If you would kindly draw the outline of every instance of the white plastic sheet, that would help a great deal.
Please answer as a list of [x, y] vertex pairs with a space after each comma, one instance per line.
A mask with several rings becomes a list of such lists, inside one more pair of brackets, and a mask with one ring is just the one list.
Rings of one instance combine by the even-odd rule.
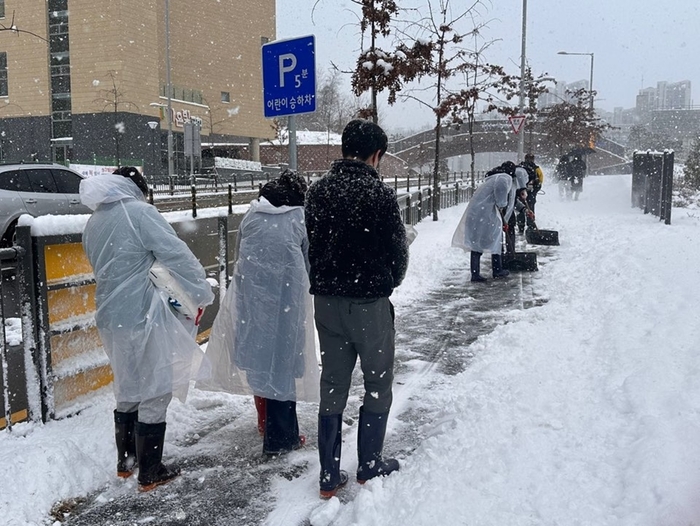
[[252, 202], [250, 209], [241, 222], [238, 241], [239, 247], [233, 278], [213, 326], [206, 352], [208, 361], [214, 366], [212, 378], [198, 382], [196, 387], [207, 390], [217, 390], [240, 394], [253, 394], [271, 399], [316, 402], [319, 398], [319, 368], [315, 345], [312, 298], [309, 291], [307, 251], [308, 246], [303, 207], [297, 206], [285, 206], [275, 207], [262, 197]]
[[172, 228], [153, 206], [146, 203], [143, 195], [133, 181], [118, 175], [104, 174], [83, 180], [80, 187], [81, 201], [95, 211], [87, 223], [83, 235], [83, 245], [94, 271], [96, 282], [96, 323], [114, 374], [114, 388], [117, 401], [141, 401], [171, 393], [184, 400], [190, 382], [199, 367], [203, 353], [191, 335], [192, 326], [186, 327], [187, 320], [180, 321], [164, 297], [149, 280], [148, 272], [156, 259], [167, 268], [180, 286], [196, 304], [203, 307], [212, 303], [214, 296], [202, 266], [183, 241], [179, 239]]
[[514, 180], [509, 174], [499, 173], [490, 176], [479, 186], [470, 200], [453, 236], [452, 245], [468, 251], [501, 253], [503, 222], [499, 208], [507, 208], [506, 217], [508, 217], [508, 210], [512, 211], [515, 197]]

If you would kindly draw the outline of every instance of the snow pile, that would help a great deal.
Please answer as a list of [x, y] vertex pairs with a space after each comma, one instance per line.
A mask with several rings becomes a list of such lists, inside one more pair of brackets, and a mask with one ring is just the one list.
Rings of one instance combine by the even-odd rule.
[[471, 346], [476, 359], [466, 372], [421, 394], [419, 404], [442, 408], [445, 422], [437, 433], [421, 445], [398, 474], [366, 485], [355, 500], [344, 506], [332, 524], [339, 526], [465, 524], [514, 526], [548, 524], [630, 525], [697, 524], [700, 519], [700, 423], [696, 416], [700, 410], [700, 357], [697, 352], [700, 330], [697, 320], [700, 301], [695, 284], [700, 283], [698, 218], [675, 209], [673, 227], [629, 207], [629, 177], [602, 177], [588, 179], [580, 202], [560, 203], [551, 191], [538, 202], [538, 223], [559, 230], [563, 242], [556, 260], [542, 268], [548, 303], [539, 309], [507, 313], [511, 321]]
[[262, 166], [260, 162], [238, 159], [227, 158], [219, 157], [215, 157], [215, 167], [250, 171], [262, 171]]

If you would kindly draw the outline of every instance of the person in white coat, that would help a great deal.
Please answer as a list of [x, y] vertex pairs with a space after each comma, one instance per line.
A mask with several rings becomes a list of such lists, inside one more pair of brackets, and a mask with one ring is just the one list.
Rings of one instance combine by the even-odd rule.
[[162, 455], [167, 407], [173, 395], [184, 396], [203, 355], [192, 335], [192, 330], [199, 319], [180, 319], [165, 295], [156, 288], [149, 278], [149, 270], [157, 262], [167, 269], [179, 288], [197, 308], [200, 316], [204, 307], [212, 303], [214, 296], [201, 264], [154, 206], [147, 203], [145, 197], [148, 187], [141, 173], [135, 167], [122, 167], [113, 174], [99, 175], [82, 180], [80, 187], [81, 201], [95, 211], [87, 222], [83, 235], [83, 246], [94, 272], [96, 284], [96, 325], [113, 371], [116, 406], [114, 417], [118, 457], [117, 470], [119, 476], [126, 477], [132, 475], [137, 461], [139, 490], [147, 491], [170, 480], [179, 474], [178, 468], [162, 464]]
[[237, 257], [232, 280], [213, 325], [206, 353], [209, 362], [213, 364], [214, 377], [197, 382], [196, 388], [254, 395], [259, 413], [259, 427], [263, 435], [263, 454], [269, 456], [282, 454], [301, 447], [306, 438], [299, 434], [296, 401], [317, 402], [319, 398], [319, 364], [315, 349], [312, 297], [309, 293], [308, 260], [308, 242], [304, 218], [304, 201], [306, 186], [305, 179], [287, 170], [277, 179], [263, 186], [257, 199], [252, 202], [239, 228]]
[[487, 280], [480, 274], [480, 260], [483, 252], [490, 252], [492, 256], [492, 275], [495, 279], [507, 277], [509, 273], [503, 266], [502, 254], [503, 244], [503, 234], [518, 202], [516, 198], [516, 187], [525, 187], [527, 180], [527, 174], [523, 168], [516, 168], [514, 163], [508, 161], [490, 171], [484, 182], [478, 187], [470, 200], [453, 236], [452, 245], [471, 252], [470, 264], [471, 282], [485, 282]]

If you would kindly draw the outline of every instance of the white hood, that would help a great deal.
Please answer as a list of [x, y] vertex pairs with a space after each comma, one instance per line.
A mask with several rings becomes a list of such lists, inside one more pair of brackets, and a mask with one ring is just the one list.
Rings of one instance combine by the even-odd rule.
[[257, 212], [271, 214], [281, 214], [286, 213], [292, 210], [303, 208], [302, 206], [291, 206], [285, 205], [277, 207], [273, 205], [264, 197], [259, 197], [258, 199], [251, 201], [250, 208], [252, 212]]
[[94, 211], [101, 204], [114, 202], [126, 199], [134, 199], [145, 201], [145, 197], [141, 191], [135, 183], [129, 179], [120, 175], [112, 174], [102, 174], [83, 179], [80, 184], [80, 192], [81, 202]]

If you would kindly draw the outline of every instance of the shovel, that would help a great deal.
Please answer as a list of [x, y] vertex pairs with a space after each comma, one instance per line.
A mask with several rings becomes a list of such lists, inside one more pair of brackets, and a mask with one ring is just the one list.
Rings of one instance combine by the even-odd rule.
[[539, 245], [558, 246], [559, 244], [558, 231], [552, 230], [540, 230], [532, 220], [530, 228], [529, 226], [525, 233], [527, 243], [535, 245]]
[[525, 202], [527, 212], [531, 215], [533, 219], [529, 219], [529, 224], [525, 234], [527, 243], [535, 245], [539, 245], [558, 246], [559, 244], [558, 231], [550, 230], [542, 230], [538, 228], [534, 220], [534, 215]]
[[507, 253], [505, 238], [506, 235], [504, 231], [503, 236], [503, 252], [502, 256], [503, 264], [503, 268], [513, 272], [524, 271], [538, 271], [537, 256], [537, 252], [519, 252], [515, 251], [511, 253]]

